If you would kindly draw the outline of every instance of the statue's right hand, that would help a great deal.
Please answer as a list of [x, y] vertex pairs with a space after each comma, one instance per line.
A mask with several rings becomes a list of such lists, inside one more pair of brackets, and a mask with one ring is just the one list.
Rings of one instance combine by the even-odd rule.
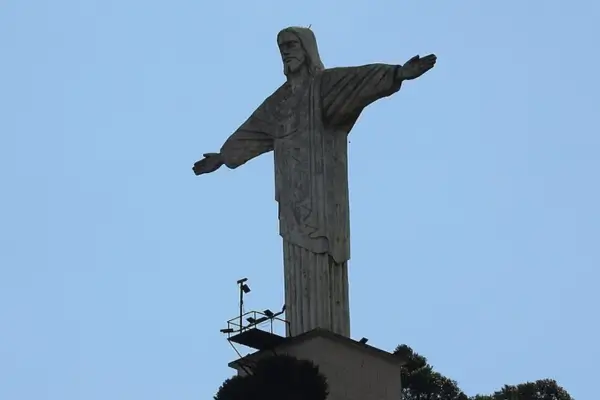
[[193, 170], [196, 175], [199, 175], [212, 172], [216, 170], [221, 167], [224, 163], [222, 157], [220, 153], [207, 153], [203, 154], [204, 158], [202, 160], [198, 161], [194, 164]]

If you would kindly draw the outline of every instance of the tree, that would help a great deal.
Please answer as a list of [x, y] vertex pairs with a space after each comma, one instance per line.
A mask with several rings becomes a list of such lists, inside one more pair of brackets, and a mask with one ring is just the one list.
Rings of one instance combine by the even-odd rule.
[[328, 393], [328, 386], [325, 376], [319, 372], [319, 368], [309, 361], [305, 360], [299, 360], [293, 357], [285, 355], [279, 355], [263, 358], [250, 368], [250, 374], [242, 377], [236, 376], [225, 381], [213, 399], [218, 400], [279, 400], [283, 399], [298, 400], [326, 400]]
[[480, 395], [474, 397], [473, 400], [574, 400], [565, 389], [558, 385], [555, 380], [548, 379], [544, 379], [533, 382], [528, 382], [517, 385], [506, 385], [500, 390], [491, 395], [484, 396]]
[[214, 397], [215, 400], [236, 400], [249, 399], [248, 395], [249, 393], [249, 386], [252, 384], [248, 382], [247, 377], [233, 376], [232, 378], [228, 378], [220, 387], [217, 393]]
[[403, 388], [403, 400], [468, 400], [468, 397], [459, 388], [456, 382], [434, 371], [432, 367], [427, 363], [427, 359], [415, 352], [408, 345], [400, 345], [395, 349], [394, 354], [407, 361], [402, 370], [401, 376]]
[[403, 368], [402, 377], [404, 400], [573, 400], [566, 390], [558, 385], [554, 380], [546, 379], [514, 385], [506, 385], [500, 390], [491, 395], [477, 395], [470, 398], [460, 390], [456, 382], [435, 371], [427, 362], [426, 358], [416, 353], [408, 345], [399, 345], [393, 353], [407, 361]]

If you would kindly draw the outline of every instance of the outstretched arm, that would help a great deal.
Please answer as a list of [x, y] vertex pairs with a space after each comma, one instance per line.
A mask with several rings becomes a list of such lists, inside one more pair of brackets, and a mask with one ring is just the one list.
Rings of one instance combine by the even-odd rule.
[[321, 94], [324, 122], [331, 126], [338, 126], [353, 125], [364, 108], [378, 99], [392, 95], [399, 90], [402, 82], [399, 72], [400, 66], [381, 64], [371, 64], [362, 66], [335, 68], [324, 70], [321, 82]]
[[373, 64], [355, 67], [335, 68], [324, 70], [321, 85], [321, 94], [324, 122], [327, 124], [344, 128], [349, 131], [364, 108], [378, 99], [390, 96], [399, 90], [403, 81], [417, 78], [435, 65], [436, 58], [434, 54], [422, 58], [415, 56], [404, 65]]
[[224, 164], [228, 167], [232, 169], [236, 168], [244, 164], [250, 160], [262, 154], [273, 150], [273, 139], [268, 133], [258, 129], [247, 122], [228, 138], [221, 148], [220, 153]]
[[229, 137], [221, 148], [219, 153], [208, 153], [204, 154], [205, 158], [195, 163], [193, 168], [194, 174], [199, 175], [212, 172], [224, 165], [232, 169], [236, 168], [244, 164], [248, 161], [266, 152], [273, 150], [273, 141], [272, 136], [268, 133], [270, 129], [270, 124], [268, 120], [260, 117], [259, 113], [260, 107], [240, 128]]

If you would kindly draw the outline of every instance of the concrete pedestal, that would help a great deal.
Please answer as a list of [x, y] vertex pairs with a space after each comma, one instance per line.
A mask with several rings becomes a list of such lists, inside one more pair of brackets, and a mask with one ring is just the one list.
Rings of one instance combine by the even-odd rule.
[[245, 375], [243, 365], [251, 365], [261, 357], [286, 354], [298, 358], [312, 361], [327, 378], [330, 393], [327, 400], [397, 400], [401, 398], [401, 366], [405, 363], [402, 359], [390, 353], [331, 332], [326, 330], [315, 329], [298, 336], [287, 338], [275, 348], [254, 353], [230, 363], [229, 366], [237, 370], [239, 375]]

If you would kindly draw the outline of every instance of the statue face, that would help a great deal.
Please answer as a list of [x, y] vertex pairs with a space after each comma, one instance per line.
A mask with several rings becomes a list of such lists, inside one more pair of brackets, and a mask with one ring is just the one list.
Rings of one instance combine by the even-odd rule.
[[291, 32], [284, 32], [278, 36], [278, 43], [284, 66], [284, 72], [286, 75], [296, 73], [305, 65], [306, 57], [305, 52], [298, 37]]

